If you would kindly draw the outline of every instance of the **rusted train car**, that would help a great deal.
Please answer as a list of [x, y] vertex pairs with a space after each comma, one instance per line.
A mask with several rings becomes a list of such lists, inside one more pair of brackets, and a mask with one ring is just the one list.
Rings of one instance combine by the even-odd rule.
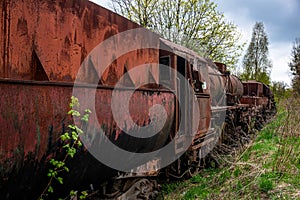
[[[188, 49], [172, 43], [126, 19], [108, 10], [86, 0], [40, 0], [4, 0], [0, 5], [1, 14], [0, 19], [0, 90], [1, 96], [0, 113], [0, 195], [5, 199], [36, 199], [46, 186], [48, 163], [51, 158], [58, 158], [62, 155], [60, 135], [67, 131], [68, 124], [73, 123], [72, 118], [67, 115], [70, 98], [74, 93], [74, 88], [79, 88], [77, 93], [82, 109], [94, 105], [87, 130], [90, 144], [81, 149], [74, 159], [69, 159], [70, 172], [65, 175], [65, 188], [57, 191], [60, 193], [89, 186], [97, 187], [114, 182], [121, 182], [121, 186], [133, 184], [132, 178], [157, 176], [163, 166], [170, 175], [181, 177], [187, 172], [197, 171], [201, 159], [219, 142], [226, 139], [224, 125], [229, 120], [234, 120], [235, 130], [250, 124], [249, 110], [256, 109], [253, 115], [274, 110], [271, 93], [267, 86], [262, 85], [262, 89], [255, 89], [248, 83], [243, 83], [236, 77], [227, 73], [225, 65], [205, 59]], [[117, 156], [112, 148], [100, 153], [107, 155], [112, 159], [112, 163], [99, 162], [99, 158], [88, 149], [94, 146], [105, 145], [108, 141], [117, 147], [136, 154], [129, 156]], [[128, 135], [124, 129], [131, 131], [137, 129], [137, 133], [144, 134], [143, 127], [151, 126], [156, 130], [156, 119], [163, 119], [164, 123], [153, 136], [141, 138]], [[128, 113], [116, 116], [111, 107], [122, 110], [128, 107]], [[149, 153], [150, 159], [143, 160], [137, 153]], [[109, 197], [116, 198], [120, 193], [111, 190]], [[158, 150], [168, 147], [167, 157]], [[150, 113], [151, 108], [160, 105], [155, 113]], [[141, 168], [130, 171], [132, 166], [141, 166]], [[117, 104], [113, 105], [114, 98], [118, 99]], [[117, 123], [116, 117], [121, 118], [121, 122]], [[258, 92], [255, 97], [251, 92]]]
[[274, 116], [276, 112], [276, 106], [274, 98], [274, 96], [271, 90], [266, 84], [255, 81], [251, 81], [243, 82], [244, 91], [243, 96], [241, 99], [241, 103], [249, 105], [253, 106], [252, 107], [252, 116], [254, 112], [256, 122], [255, 127], [260, 130], [263, 126], [263, 122], [267, 121], [270, 116]]

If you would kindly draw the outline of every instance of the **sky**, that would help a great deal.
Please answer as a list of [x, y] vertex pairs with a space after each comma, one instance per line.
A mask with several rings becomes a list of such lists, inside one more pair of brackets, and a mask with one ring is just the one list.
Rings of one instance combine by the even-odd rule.
[[300, 38], [300, 0], [213, 0], [218, 6], [218, 10], [224, 13], [226, 19], [237, 25], [243, 36], [242, 41], [246, 42], [245, 52], [251, 39], [252, 31], [255, 22], [264, 22], [265, 31], [269, 40], [269, 57], [273, 64], [273, 68], [271, 74], [272, 81], [283, 81], [288, 84], [292, 83], [288, 64], [292, 59], [291, 53], [293, 44], [296, 38]]
[[[212, 0], [218, 5], [217, 10], [224, 13], [226, 20], [234, 23], [242, 34], [241, 43], [246, 42], [245, 53], [250, 42], [253, 28], [255, 22], [263, 22], [265, 30], [269, 40], [269, 57], [272, 62], [273, 66], [271, 73], [271, 77], [272, 81], [282, 81], [289, 85], [291, 84], [290, 70], [288, 64], [291, 59], [291, 53], [293, 44], [296, 38], [300, 38], [300, 0]], [[91, 0], [94, 2], [104, 7], [109, 8], [108, 0]], [[241, 56], [242, 61], [243, 56]]]

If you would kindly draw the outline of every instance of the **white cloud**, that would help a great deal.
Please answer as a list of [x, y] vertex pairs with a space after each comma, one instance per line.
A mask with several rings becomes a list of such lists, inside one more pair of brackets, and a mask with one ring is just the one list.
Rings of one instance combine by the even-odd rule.
[[292, 48], [292, 44], [291, 43], [283, 42], [277, 42], [279, 43], [274, 43], [270, 45], [269, 49], [270, 57], [273, 63], [273, 67], [271, 75], [272, 81], [283, 81], [286, 83], [290, 85], [291, 83], [290, 72], [288, 64], [290, 60], [290, 53]]

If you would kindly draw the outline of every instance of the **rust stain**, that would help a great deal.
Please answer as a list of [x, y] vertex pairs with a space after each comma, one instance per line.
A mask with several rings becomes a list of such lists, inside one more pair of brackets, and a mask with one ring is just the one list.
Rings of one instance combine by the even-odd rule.
[[[64, 85], [57, 83], [42, 84], [39, 82], [21, 81], [17, 82], [0, 79], [0, 91], [4, 93], [0, 97], [1, 104], [0, 109], [0, 121], [2, 129], [0, 131], [0, 149], [1, 155], [0, 162], [4, 171], [1, 171], [1, 182], [5, 181], [5, 177], [13, 178], [12, 174], [19, 174], [24, 172], [25, 163], [40, 163], [43, 158], [53, 151], [54, 146], [52, 146], [60, 135], [72, 121], [67, 115], [69, 101], [72, 94], [72, 84]], [[174, 121], [174, 95], [171, 93], [163, 93], [159, 91], [151, 91], [152, 95], [149, 95], [150, 92], [146, 90], [139, 90], [134, 92], [129, 104], [130, 112], [130, 117], [134, 122], [140, 126], [146, 126], [149, 122], [149, 108], [157, 103], [163, 105], [167, 114], [167, 122], [161, 132], [155, 137], [148, 140], [138, 139], [126, 136], [116, 124], [113, 118], [111, 110], [111, 104], [112, 88], [98, 88], [96, 94], [96, 118], [90, 118], [89, 125], [91, 129], [99, 124], [108, 138], [117, 145], [121, 145], [122, 148], [134, 151], [141, 150], [146, 151], [152, 151], [164, 145], [172, 128]], [[120, 99], [130, 91], [121, 89], [118, 91]], [[83, 110], [85, 107], [85, 102], [80, 102]], [[100, 134], [99, 129], [95, 129], [98, 136]], [[88, 87], [83, 90], [92, 90]], [[133, 127], [125, 127], [129, 130]], [[125, 124], [128, 119], [124, 118]], [[82, 99], [79, 95], [79, 101]]]
[[[23, 80], [38, 80], [38, 76], [34, 75], [42, 71], [44, 80], [70, 82], [74, 81], [82, 61], [94, 47], [106, 39], [121, 32], [131, 29], [140, 27], [140, 26], [118, 15], [112, 13], [108, 10], [90, 2], [84, 1], [63, 0], [51, 1], [40, 1], [26, 0], [13, 3], [8, 0], [4, 0], [1, 4], [1, 8], [2, 14], [0, 19], [3, 26], [0, 36], [1, 48], [1, 58], [0, 62], [2, 66], [0, 72], [0, 78], [9, 78]], [[101, 83], [103, 85], [115, 85], [116, 79], [110, 80], [109, 77], [113, 76], [120, 77], [122, 74], [126, 62], [128, 70], [138, 65], [127, 60], [135, 60], [139, 63], [150, 63], [157, 60], [158, 53], [152, 54], [153, 50], [141, 50], [124, 56], [111, 65], [108, 69], [112, 72], [103, 76]], [[35, 70], [31, 67], [33, 63], [39, 63], [39, 70]], [[109, 49], [112, 56], [116, 48], [113, 43]], [[89, 74], [87, 74], [81, 79], [86, 82], [89, 82]]]
[[[93, 3], [83, 0], [57, 0], [53, 1], [45, 0], [37, 1], [33, 0], [15, 1], [5, 0], [0, 2], [0, 23], [2, 27], [0, 31], [0, 88], [1, 94], [0, 99], [1, 103], [0, 110], [0, 153], [1, 177], [0, 184], [6, 185], [9, 178], [13, 184], [15, 177], [23, 181], [20, 187], [33, 187], [30, 181], [22, 177], [34, 176], [35, 172], [25, 173], [26, 169], [43, 169], [45, 163], [52, 155], [59, 136], [72, 121], [67, 115], [69, 101], [72, 94], [72, 86], [82, 62], [91, 51], [100, 43], [114, 35], [140, 26]], [[108, 138], [117, 144], [125, 144], [125, 148], [131, 148], [136, 142], [140, 145], [136, 148], [150, 151], [164, 144], [172, 127], [174, 113], [174, 99], [172, 93], [162, 94], [155, 90], [152, 95], [144, 91], [134, 93], [130, 107], [133, 120], [138, 124], [142, 126], [149, 123], [148, 109], [156, 102], [162, 102], [164, 98], [169, 103], [165, 105], [168, 115], [168, 122], [163, 132], [149, 142], [141, 141], [137, 142], [134, 138], [125, 138], [123, 133], [116, 125], [110, 111], [110, 97], [113, 87], [123, 74], [140, 65], [150, 63], [158, 63], [159, 57], [159, 45], [158, 36], [149, 31], [149, 41], [142, 39], [143, 42], [153, 42], [158, 48], [133, 51], [116, 58], [118, 47], [113, 42], [107, 51], [114, 61], [100, 78], [96, 67], [92, 62], [85, 70], [80, 79], [83, 83], [93, 83], [99, 79], [96, 98], [97, 106], [97, 119], [90, 119], [91, 127], [98, 122], [103, 129]], [[140, 80], [135, 83], [146, 78], [158, 77], [158, 71], [152, 66], [153, 71], [141, 72]], [[129, 77], [128, 82], [124, 82], [123, 87], [134, 87], [133, 77]], [[136, 106], [137, 102], [144, 105]], [[125, 95], [125, 89], [120, 95]]]

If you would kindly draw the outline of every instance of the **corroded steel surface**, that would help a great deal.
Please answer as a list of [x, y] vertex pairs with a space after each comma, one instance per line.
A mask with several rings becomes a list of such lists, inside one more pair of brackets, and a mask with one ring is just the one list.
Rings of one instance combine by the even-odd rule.
[[269, 100], [269, 98], [265, 97], [260, 97], [252, 96], [254, 97], [248, 96], [243, 96], [241, 99], [241, 103], [244, 104], [248, 104], [252, 106], [258, 106], [262, 105], [266, 106], [268, 104]]
[[[74, 82], [81, 63], [93, 48], [104, 40], [121, 32], [139, 27], [138, 25], [93, 3], [83, 0], [75, 1], [71, 0], [41, 1], [27, 0], [23, 1], [11, 0], [4, 0], [0, 5], [1, 12], [0, 21], [3, 27], [0, 31], [0, 51], [1, 55], [0, 64], [0, 77], [13, 80], [39, 80], [53, 82]], [[47, 129], [59, 127], [63, 118], [64, 110], [69, 101], [70, 91], [64, 94], [65, 87], [48, 87], [44, 87], [33, 84], [32, 88], [23, 86], [19, 83], [15, 85], [3, 82], [1, 86], [1, 97], [4, 103], [1, 104], [2, 116], [0, 123], [2, 127], [6, 127], [7, 138], [3, 128], [1, 134], [1, 153], [3, 158], [13, 158], [13, 149], [21, 148], [25, 156], [30, 152], [35, 152], [34, 156], [38, 161], [46, 151]], [[98, 80], [100, 85], [113, 86], [125, 72], [139, 65], [147, 63], [158, 63], [158, 50], [152, 49], [143, 49], [129, 52], [118, 58], [113, 57], [121, 47], [113, 43], [107, 50], [113, 61], [101, 77], [97, 74], [95, 66], [91, 65], [78, 77], [81, 82], [94, 82]], [[135, 36], [137, 40], [145, 43], [150, 42], [159, 46], [158, 36], [148, 31], [149, 38], [145, 39], [138, 35]], [[157, 82], [158, 71], [153, 68], [151, 72], [140, 71], [142, 79], [153, 78]], [[34, 100], [29, 94], [38, 86]], [[35, 138], [38, 143], [34, 144], [24, 137]], [[131, 82], [122, 85], [134, 87]], [[122, 37], [127, 42], [130, 46], [130, 39]], [[110, 101], [105, 93], [103, 99]], [[46, 120], [51, 120], [52, 128]], [[22, 111], [27, 109], [31, 111], [27, 113]], [[102, 116], [111, 117], [111, 115], [103, 114]], [[59, 131], [53, 131], [56, 135]], [[136, 120], [139, 116], [135, 116]]]
[[268, 85], [264, 84], [263, 85], [263, 95], [267, 97], [272, 97], [273, 95], [272, 91]]
[[207, 132], [210, 126], [211, 114], [211, 112], [210, 107], [211, 109], [210, 101], [210, 97], [207, 95], [201, 95], [203, 96], [198, 96], [198, 98], [197, 99], [199, 104], [200, 118], [198, 130], [198, 134], [201, 135], [202, 135]]
[[248, 82], [243, 82], [244, 91], [243, 95], [246, 96], [255, 96], [262, 97], [263, 95], [263, 84], [259, 82], [255, 81], [246, 81]]
[[227, 70], [227, 66], [225, 64], [218, 62], [214, 62], [218, 68], [218, 69], [222, 74], [226, 74], [225, 73]]
[[[233, 75], [226, 71], [226, 65], [222, 63], [216, 63], [218, 62], [214, 63], [217, 67], [212, 67], [209, 69], [211, 89], [212, 101], [212, 106], [223, 106], [227, 103], [228, 105], [232, 105], [240, 103], [238, 101], [241, 97], [243, 94], [243, 86], [241, 81], [237, 76]], [[226, 103], [224, 96], [226, 93]]]
[[[78, 96], [82, 109], [88, 108], [88, 103], [83, 100], [92, 88], [91, 83], [98, 83], [95, 98], [95, 109], [96, 115], [90, 118], [88, 129], [89, 143], [86, 148], [101, 143], [104, 138], [98, 135], [103, 130], [108, 139], [121, 148], [133, 152], [148, 152], [160, 149], [170, 138], [179, 137], [186, 142], [189, 135], [189, 125], [195, 123], [192, 119], [199, 114], [200, 118], [197, 132], [191, 147], [195, 160], [199, 153], [199, 148], [213, 142], [215, 131], [211, 120], [219, 114], [225, 118], [225, 111], [245, 110], [249, 107], [269, 104], [267, 96], [272, 95], [268, 87], [258, 82], [252, 81], [242, 84], [238, 78], [226, 72], [226, 65], [218, 63], [199, 57], [195, 52], [163, 39], [149, 31], [144, 34], [132, 34], [134, 39], [125, 37], [113, 37], [125, 31], [139, 28], [138, 25], [114, 13], [85, 0], [22, 0], [3, 0], [0, 6], [1, 13], [0, 18], [1, 27], [0, 32], [0, 127], [0, 193], [4, 187], [11, 188], [3, 193], [13, 195], [16, 184], [23, 191], [29, 192], [34, 187], [31, 181], [31, 175], [39, 184], [40, 174], [36, 173], [53, 157], [58, 148], [59, 135], [65, 132], [68, 124], [72, 123], [72, 119], [66, 115], [75, 79], [82, 84], [81, 96]], [[89, 185], [91, 180], [99, 183], [112, 177], [112, 173], [107, 173], [104, 167], [94, 160], [86, 166], [87, 155], [92, 156], [84, 149], [78, 162], [74, 166], [77, 180], [72, 182], [86, 181]], [[126, 72], [144, 64], [150, 64], [150, 69], [141, 69], [135, 77], [128, 75], [126, 80], [119, 84], [115, 91], [116, 98], [120, 101], [119, 109], [123, 108], [127, 105], [122, 102], [140, 82], [147, 80], [152, 83], [135, 90], [129, 102], [129, 116], [124, 115], [120, 124], [116, 123], [111, 107], [114, 86]], [[162, 130], [150, 138], [137, 138], [124, 133], [123, 128], [129, 131], [135, 129], [128, 121], [132, 120], [139, 128], [149, 125], [152, 120], [161, 119], [164, 112], [156, 112], [154, 118], [151, 117], [150, 108], [157, 104], [163, 106], [167, 117]], [[196, 94], [192, 97], [179, 87], [184, 85], [175, 76], [164, 79], [156, 63], [161, 61], [160, 57], [168, 57], [169, 66], [185, 77]], [[113, 38], [103, 53], [111, 62], [101, 75], [90, 53], [98, 44]], [[175, 92], [184, 92], [180, 99], [188, 109], [181, 111], [174, 94], [157, 86], [167, 82]], [[147, 47], [151, 42], [151, 48], [138, 49], [119, 55], [124, 50], [135, 42]], [[193, 97], [197, 100], [200, 113], [193, 113], [189, 106]], [[159, 158], [148, 163], [150, 168], [158, 167]], [[125, 157], [120, 159], [121, 163], [130, 162], [134, 159]], [[180, 123], [187, 126], [175, 136]], [[174, 147], [174, 153], [179, 152], [180, 148], [178, 142]], [[87, 58], [90, 63], [80, 68], [81, 64]], [[120, 46], [118, 41], [124, 41]], [[162, 46], [168, 48], [159, 50]], [[208, 135], [208, 140], [202, 141]], [[109, 149], [106, 154], [110, 155]], [[20, 180], [19, 184], [14, 183]]]
[[208, 68], [210, 82], [210, 86], [211, 96], [212, 106], [222, 106], [226, 105], [226, 98], [225, 94], [226, 94], [225, 80], [226, 80], [225, 76], [218, 71], [218, 69], [211, 67]]
[[[38, 167], [34, 170], [39, 170], [38, 166], [42, 166], [40, 162], [50, 156], [55, 146], [58, 136], [64, 132], [72, 121], [66, 114], [69, 110], [68, 105], [72, 92], [72, 84], [67, 84], [63, 85], [59, 83], [23, 82], [25, 81], [13, 82], [5, 80], [0, 80], [0, 89], [2, 94], [0, 97], [1, 104], [0, 111], [0, 120], [1, 124], [0, 137], [0, 143], [1, 185], [19, 175], [25, 172], [28, 163], [32, 163]], [[172, 126], [174, 118], [174, 95], [171, 93], [142, 90], [135, 91], [132, 96], [129, 105], [131, 117], [136, 124], [143, 126], [149, 124], [149, 108], [156, 104], [164, 105], [167, 115], [167, 120], [163, 130], [154, 137], [147, 139], [128, 137], [117, 126], [113, 118], [111, 110], [111, 101], [112, 89], [108, 88], [97, 89], [95, 98], [97, 118], [90, 118], [89, 123], [90, 129], [97, 130], [93, 128], [98, 121], [103, 129], [107, 137], [114, 143], [127, 150], [148, 152], [160, 148], [166, 141], [168, 137], [168, 133], [172, 131]], [[122, 99], [130, 91], [121, 89], [116, 91], [119, 98]], [[22, 184], [30, 186], [31, 182], [28, 180]], [[81, 101], [81, 108], [84, 109], [85, 102]], [[130, 158], [124, 158], [124, 162], [128, 162]], [[99, 181], [102, 173], [93, 176], [100, 176]], [[31, 174], [27, 172], [26, 177]], [[124, 119], [125, 123], [129, 119]], [[85, 90], [90, 90], [90, 88], [86, 88]], [[131, 126], [126, 128], [130, 130]], [[101, 132], [95, 132], [99, 135]], [[94, 143], [99, 141], [91, 141]], [[84, 162], [83, 158], [80, 162]]]
[[[0, 172], [1, 176], [0, 185], [0, 194], [6, 195], [5, 191], [11, 195], [16, 191], [29, 191], [34, 187], [31, 178], [40, 179], [46, 174], [38, 174], [39, 169], [44, 167], [57, 147], [58, 136], [64, 132], [71, 121], [67, 115], [73, 84], [76, 78], [83, 83], [96, 83], [100, 85], [96, 93], [96, 105], [97, 119], [90, 119], [91, 124], [98, 122], [109, 139], [121, 147], [133, 151], [150, 151], [160, 148], [165, 142], [172, 130], [175, 117], [174, 98], [172, 93], [148, 89], [135, 91], [129, 103], [131, 117], [139, 126], [146, 126], [149, 122], [149, 108], [157, 103], [165, 106], [167, 114], [167, 122], [162, 132], [156, 136], [145, 140], [126, 136], [117, 126], [113, 119], [110, 104], [113, 87], [123, 74], [140, 65], [159, 62], [159, 42], [158, 35], [146, 30], [143, 35], [132, 35], [140, 45], [145, 46], [151, 43], [152, 49], [137, 49], [117, 57], [120, 51], [133, 44], [132, 38], [116, 38], [123, 41], [123, 46], [117, 45], [119, 41], [113, 40], [106, 49], [106, 58], [112, 61], [100, 77], [96, 63], [84, 66], [80, 77], [76, 77], [81, 64], [90, 52], [100, 43], [122, 32], [141, 27], [136, 24], [106, 9], [85, 0], [43, 0], [39, 1], [31, 0], [5, 0], [0, 3], [1, 14], [0, 19], [0, 91], [1, 95], [0, 116]], [[95, 171], [104, 170], [103, 165], [95, 164], [90, 173], [85, 167], [81, 168], [82, 173], [76, 174], [79, 180], [86, 175], [85, 180], [101, 181], [113, 174], [109, 173], [95, 175]], [[156, 65], [151, 65], [151, 71], [140, 70], [138, 80], [148, 80], [158, 83], [159, 70]], [[125, 89], [116, 90], [120, 100], [135, 86], [133, 81], [128, 77], [128, 81], [121, 84]], [[37, 179], [36, 184], [41, 187]], [[85, 162], [84, 157], [80, 162]], [[80, 167], [77, 163], [74, 167]]]
[[[45, 0], [38, 1], [34, 0], [3, 0], [0, 6], [1, 13], [0, 18], [0, 24], [4, 27], [0, 29], [0, 77], [5, 78], [25, 80], [44, 80], [70, 82], [74, 81], [80, 65], [83, 60], [95, 46], [108, 38], [121, 32], [139, 27], [138, 25], [114, 13], [91, 2], [84, 0], [57, 0], [53, 1]], [[113, 85], [117, 78], [121, 77], [123, 73], [140, 64], [158, 62], [158, 51], [151, 49], [145, 49], [132, 52], [115, 61], [109, 69], [105, 72], [101, 78], [101, 84], [106, 85]], [[150, 36], [145, 39], [138, 35], [134, 36], [137, 40], [145, 43], [150, 42], [159, 45], [158, 38], [154, 34], [149, 31]], [[85, 82], [93, 81], [93, 79], [99, 78], [93, 72], [96, 70], [91, 67], [84, 76], [79, 78]], [[117, 52], [119, 48], [127, 48], [125, 47], [118, 47], [113, 43], [107, 49], [112, 60], [116, 59], [114, 56]], [[126, 38], [122, 38], [130, 47], [131, 41]], [[153, 76], [158, 77], [155, 73]]]
[[[208, 61], [189, 49], [173, 43], [167, 40], [160, 38], [161, 44], [170, 52], [162, 52], [165, 53], [171, 53], [172, 57], [176, 56], [178, 60], [180, 58], [186, 59], [185, 60], [184, 66], [177, 66], [176, 70], [180, 71], [180, 69], [185, 67], [184, 71], [184, 76], [189, 80], [192, 87], [193, 87], [198, 104], [200, 117], [198, 127], [197, 133], [195, 138], [205, 135], [208, 131], [210, 126], [211, 114], [211, 101], [216, 99], [218, 97], [212, 96], [211, 98], [210, 93], [214, 91], [216, 95], [220, 95], [218, 93], [221, 89], [223, 84], [221, 79], [219, 85], [216, 86], [214, 82], [210, 81], [212, 77], [208, 75], [213, 69], [210, 65], [213, 65], [213, 62], [209, 63]], [[192, 111], [186, 113], [192, 120], [191, 116], [193, 113]], [[201, 83], [200, 86], [196, 87], [196, 83]], [[178, 116], [177, 117], [176, 122], [179, 123]], [[221, 74], [217, 71], [216, 71], [217, 75]], [[173, 59], [172, 62], [177, 62]]]
[[237, 76], [231, 75], [229, 77], [229, 81], [228, 92], [233, 96], [237, 96], [235, 97], [240, 98], [243, 94], [243, 85], [241, 81]]

